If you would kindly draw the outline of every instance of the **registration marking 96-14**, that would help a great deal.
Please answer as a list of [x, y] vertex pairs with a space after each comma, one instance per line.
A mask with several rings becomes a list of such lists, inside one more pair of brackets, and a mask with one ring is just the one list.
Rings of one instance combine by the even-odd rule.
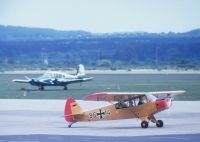
[[110, 111], [108, 110], [102, 111], [100, 108], [98, 112], [93, 112], [89, 113], [89, 115], [90, 119], [98, 117], [101, 119], [104, 117], [102, 116], [109, 115], [110, 115]]

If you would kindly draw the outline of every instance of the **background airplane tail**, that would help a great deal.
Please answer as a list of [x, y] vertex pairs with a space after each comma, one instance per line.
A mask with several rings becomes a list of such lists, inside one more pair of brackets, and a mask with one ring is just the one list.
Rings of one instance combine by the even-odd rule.
[[85, 76], [85, 70], [84, 65], [80, 64], [79, 63], [77, 70], [77, 75], [78, 77], [83, 76]]
[[80, 114], [82, 114], [82, 110], [80, 106], [78, 104], [75, 99], [71, 97], [72, 98], [68, 98], [65, 105], [65, 109], [64, 113], [65, 117], [65, 120], [70, 123], [76, 122], [76, 120], [74, 116]]

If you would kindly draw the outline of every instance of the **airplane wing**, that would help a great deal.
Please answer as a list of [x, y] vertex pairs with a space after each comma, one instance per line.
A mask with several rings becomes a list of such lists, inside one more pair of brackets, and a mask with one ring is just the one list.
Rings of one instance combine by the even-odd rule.
[[25, 80], [16, 79], [12, 80], [13, 82], [24, 83], [29, 83], [31, 81], [29, 80]]
[[148, 94], [150, 94], [158, 98], [164, 98], [172, 96], [180, 95], [185, 93], [185, 91], [183, 90], [179, 90], [177, 91], [164, 91], [152, 92], [148, 92]]
[[57, 79], [53, 81], [55, 84], [59, 84], [60, 85], [65, 84], [69, 84], [79, 82], [81, 82], [81, 79]]
[[84, 100], [93, 101], [115, 101], [124, 100], [130, 98], [136, 98], [140, 97], [145, 96], [145, 93], [143, 92], [100, 92], [98, 93], [94, 93], [89, 95], [85, 97], [84, 96]]
[[185, 93], [185, 91], [161, 91], [157, 92], [104, 92], [94, 93], [89, 95], [85, 97], [84, 96], [84, 100], [93, 101], [116, 101], [125, 100], [131, 98], [137, 98], [145, 96], [152, 95], [158, 98], [164, 98], [176, 95], [179, 95]]
[[69, 84], [83, 82], [89, 81], [93, 79], [92, 77], [87, 77], [83, 78], [79, 78], [65, 79], [57, 79], [53, 81], [57, 84]]
[[24, 83], [30, 83], [31, 79], [27, 76], [25, 76], [26, 80], [22, 79], [16, 79], [12, 80], [13, 82]]

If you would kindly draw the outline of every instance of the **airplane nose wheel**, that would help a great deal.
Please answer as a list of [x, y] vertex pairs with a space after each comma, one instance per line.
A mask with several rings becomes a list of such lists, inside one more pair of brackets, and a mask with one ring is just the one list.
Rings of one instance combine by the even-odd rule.
[[158, 127], [163, 127], [164, 124], [162, 120], [157, 120], [156, 125]]
[[40, 91], [44, 91], [44, 87], [42, 86], [40, 86], [39, 89]]
[[68, 90], [68, 87], [66, 86], [64, 86], [64, 90]]
[[144, 128], [148, 128], [148, 122], [146, 121], [142, 121], [141, 123], [141, 127]]

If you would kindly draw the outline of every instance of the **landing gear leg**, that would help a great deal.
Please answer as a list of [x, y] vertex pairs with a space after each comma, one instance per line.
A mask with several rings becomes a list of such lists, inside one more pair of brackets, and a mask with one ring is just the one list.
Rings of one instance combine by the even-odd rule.
[[155, 120], [157, 119], [153, 116], [149, 117], [149, 120], [154, 123], [155, 123], [157, 127], [163, 127], [164, 124], [162, 120]]
[[68, 87], [66, 86], [64, 86], [64, 90], [68, 90]]

